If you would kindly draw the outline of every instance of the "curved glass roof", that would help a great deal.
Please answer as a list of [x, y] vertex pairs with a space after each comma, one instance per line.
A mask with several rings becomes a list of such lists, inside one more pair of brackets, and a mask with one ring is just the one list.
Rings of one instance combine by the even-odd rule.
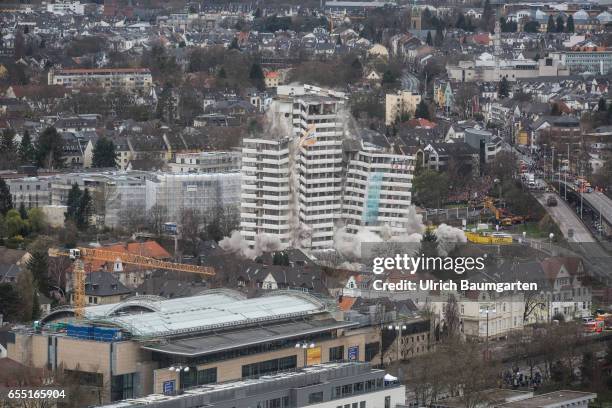
[[[183, 333], [202, 332], [261, 322], [289, 319], [326, 311], [325, 304], [314, 297], [305, 293], [286, 291], [276, 291], [267, 296], [247, 299], [240, 293], [232, 290], [209, 290], [195, 296], [162, 300], [156, 297], [140, 297], [130, 298], [116, 304], [88, 307], [84, 310], [86, 319], [121, 327], [136, 337], [157, 337], [179, 335]], [[134, 312], [135, 305], [142, 312]]]

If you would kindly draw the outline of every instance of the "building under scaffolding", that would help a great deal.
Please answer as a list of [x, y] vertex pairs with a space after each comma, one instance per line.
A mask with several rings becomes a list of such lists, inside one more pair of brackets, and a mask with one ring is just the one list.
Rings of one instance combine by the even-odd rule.
[[233, 208], [237, 209], [240, 202], [241, 176], [239, 172], [232, 173], [194, 174], [158, 174], [146, 181], [146, 201], [147, 211], [155, 205], [165, 208], [168, 220], [178, 220], [183, 209], [193, 209], [205, 214], [219, 208], [224, 209]]

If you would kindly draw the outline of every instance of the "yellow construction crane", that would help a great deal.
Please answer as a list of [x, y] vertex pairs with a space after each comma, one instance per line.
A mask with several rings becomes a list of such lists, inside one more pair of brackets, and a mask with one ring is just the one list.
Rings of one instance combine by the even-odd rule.
[[140, 255], [111, 251], [95, 248], [74, 248], [67, 251], [56, 250], [50, 250], [49, 255], [54, 257], [63, 256], [69, 257], [73, 262], [73, 277], [75, 314], [77, 318], [82, 318], [85, 306], [85, 271], [84, 262], [87, 261], [119, 262], [127, 264], [149, 267], [153, 269], [160, 269], [191, 273], [207, 276], [214, 276], [215, 272], [214, 268], [210, 267], [169, 262], [160, 260], [153, 258]]

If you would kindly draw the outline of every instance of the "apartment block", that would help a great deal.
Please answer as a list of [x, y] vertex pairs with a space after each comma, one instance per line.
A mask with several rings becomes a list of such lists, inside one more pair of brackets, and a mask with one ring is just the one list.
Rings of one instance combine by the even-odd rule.
[[257, 234], [275, 234], [282, 243], [312, 249], [332, 248], [336, 229], [345, 225], [354, 231], [363, 226], [376, 230], [386, 225], [401, 229], [411, 201], [410, 193], [414, 158], [394, 153], [387, 140], [364, 141], [358, 131], [349, 127], [345, 94], [306, 85], [302, 86], [278, 86], [278, 96], [268, 112], [269, 121], [274, 125], [260, 137], [245, 139], [243, 143], [242, 174], [241, 235], [253, 246]]
[[107, 91], [115, 90], [130, 91], [146, 91], [152, 87], [152, 78], [151, 71], [147, 68], [101, 68], [87, 69], [75, 68], [73, 69], [68, 69], [50, 70], [48, 74], [48, 85], [61, 85], [71, 89], [76, 89], [86, 87], [97, 87], [102, 88]]
[[406, 231], [408, 214], [411, 206], [411, 188], [415, 162], [415, 158], [407, 155], [394, 154], [390, 146], [386, 148], [358, 141], [352, 143], [353, 149], [348, 148], [349, 143], [345, 143], [346, 159], [346, 176], [343, 188], [342, 217], [349, 232], [354, 232], [361, 227], [366, 227], [375, 232], [381, 232], [383, 226], [390, 227], [392, 231], [399, 233]]
[[421, 95], [413, 91], [401, 90], [396, 93], [390, 94], [386, 94], [385, 103], [385, 122], [388, 126], [393, 124], [397, 119], [399, 117], [404, 114], [414, 115], [417, 106], [421, 100]]
[[291, 195], [290, 186], [291, 175], [289, 162], [290, 158], [289, 151], [291, 144], [291, 138], [287, 136], [279, 139], [251, 138], [244, 139], [242, 154], [242, 176], [240, 202], [241, 210], [241, 236], [250, 243], [254, 243], [256, 235], [262, 233], [274, 235], [280, 239], [281, 243], [287, 245], [291, 243], [291, 232], [292, 216], [296, 211], [291, 212], [290, 208], [295, 208], [295, 202], [290, 206]]

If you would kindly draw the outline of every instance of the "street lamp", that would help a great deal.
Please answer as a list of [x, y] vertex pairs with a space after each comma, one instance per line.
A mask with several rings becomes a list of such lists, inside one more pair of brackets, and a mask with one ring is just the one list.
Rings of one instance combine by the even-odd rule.
[[551, 232], [549, 235], [549, 243], [550, 249], [552, 252], [552, 241], [554, 238], [554, 233]]
[[397, 353], [396, 353], [398, 363], [400, 360], [400, 343], [402, 335], [402, 331], [405, 331], [407, 327], [404, 323], [397, 323], [395, 324], [391, 324], [387, 327], [389, 331], [395, 330], [398, 334], [397, 339]]
[[482, 306], [480, 309], [480, 313], [486, 315], [486, 357], [488, 360], [489, 356], [489, 314], [496, 313], [496, 310], [494, 305], [485, 305], [487, 306]]
[[296, 343], [295, 348], [298, 349], [300, 348], [304, 350], [304, 363], [303, 368], [307, 367], [307, 353], [308, 349], [313, 349], [315, 348], [315, 344], [314, 342], [308, 343], [307, 341], [303, 340], [303, 341]]

